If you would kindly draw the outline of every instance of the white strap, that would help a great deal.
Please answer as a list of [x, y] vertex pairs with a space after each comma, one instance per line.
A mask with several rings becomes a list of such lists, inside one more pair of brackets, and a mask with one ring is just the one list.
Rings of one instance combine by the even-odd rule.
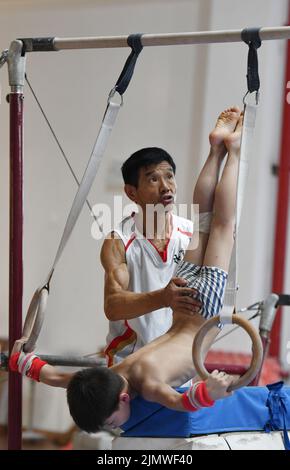
[[252, 152], [254, 131], [255, 127], [256, 116], [258, 105], [246, 103], [244, 107], [243, 129], [242, 130], [240, 155], [238, 177], [236, 199], [236, 215], [235, 238], [229, 269], [226, 291], [224, 301], [224, 307], [222, 313], [229, 311], [233, 312], [236, 306], [236, 300], [238, 287], [237, 278], [238, 270], [237, 261], [238, 241], [237, 237], [241, 214], [248, 172], [249, 160]]
[[197, 215], [199, 216], [198, 225], [198, 231], [201, 232], [206, 233], [210, 233], [211, 224], [213, 216], [213, 213], [211, 212], [204, 212]]
[[50, 280], [51, 275], [55, 268], [59, 260], [71, 234], [81, 211], [91, 188], [94, 180], [97, 173], [103, 156], [112, 130], [116, 120], [118, 112], [121, 106], [122, 105], [109, 101], [107, 109], [104, 116], [103, 121], [86, 169], [72, 205], [63, 233], [55, 258], [53, 265], [47, 278], [45, 284]]
[[242, 133], [241, 142], [241, 149], [239, 165], [239, 169], [237, 191], [236, 223], [237, 230], [239, 226], [243, 202], [248, 173], [249, 160], [252, 155], [254, 132], [255, 127], [256, 117], [258, 106], [257, 104], [245, 104], [244, 109], [244, 116]]
[[55, 268], [60, 258], [72, 232], [77, 220], [86, 200], [100, 165], [103, 156], [112, 130], [122, 103], [119, 104], [115, 103], [109, 98], [105, 114], [87, 166], [75, 197], [65, 225], [63, 233], [53, 264], [45, 281], [35, 292], [30, 304], [26, 317], [24, 328], [24, 332], [29, 329], [28, 340], [22, 349], [26, 352], [30, 352], [34, 349], [43, 321], [47, 303], [48, 295], [48, 290], [46, 287], [49, 283]]
[[27, 373], [31, 366], [33, 361], [37, 356], [32, 353], [26, 354], [23, 352], [21, 352], [21, 353], [18, 360], [18, 370], [20, 373], [20, 374], [24, 376], [28, 374]]
[[225, 305], [223, 308], [222, 312], [220, 315], [220, 323], [223, 325], [228, 324], [232, 324], [233, 308], [234, 307], [230, 306]]

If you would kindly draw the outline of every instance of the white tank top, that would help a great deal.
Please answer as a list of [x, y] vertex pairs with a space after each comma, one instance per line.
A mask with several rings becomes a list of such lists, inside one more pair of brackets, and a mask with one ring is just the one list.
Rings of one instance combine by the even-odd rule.
[[[174, 275], [178, 264], [183, 258], [193, 232], [193, 223], [187, 219], [172, 215], [172, 231], [171, 236], [163, 252], [159, 252], [153, 243], [144, 237], [140, 239], [140, 233], [137, 231], [133, 213], [131, 216], [124, 218], [114, 231], [124, 243], [126, 255], [126, 261], [130, 279], [128, 289], [130, 291], [138, 293], [156, 291], [166, 286]], [[166, 332], [172, 324], [172, 310], [168, 306], [129, 320], [109, 321], [109, 331], [106, 341], [107, 346], [105, 352], [108, 366], [118, 363], [127, 356]]]

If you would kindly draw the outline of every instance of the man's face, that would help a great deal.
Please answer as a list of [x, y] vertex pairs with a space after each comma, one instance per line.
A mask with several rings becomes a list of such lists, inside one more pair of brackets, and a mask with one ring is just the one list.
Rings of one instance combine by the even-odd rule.
[[172, 167], [167, 161], [164, 161], [159, 164], [140, 169], [139, 175], [138, 188], [128, 185], [126, 186], [130, 188], [129, 194], [127, 193], [131, 199], [143, 208], [145, 208], [147, 204], [161, 204], [165, 207], [174, 203], [177, 187], [174, 173]]
[[105, 424], [113, 429], [119, 427], [123, 424], [129, 419], [130, 415], [130, 399], [126, 400], [121, 399], [119, 405], [118, 409], [111, 415], [106, 419]]

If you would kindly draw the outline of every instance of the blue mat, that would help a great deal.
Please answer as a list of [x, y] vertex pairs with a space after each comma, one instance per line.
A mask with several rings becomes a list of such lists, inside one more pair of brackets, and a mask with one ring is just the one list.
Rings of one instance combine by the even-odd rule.
[[[290, 429], [290, 387], [283, 386], [283, 381], [265, 387], [246, 387], [238, 390], [230, 397], [218, 400], [212, 408], [204, 408], [196, 412], [181, 412], [168, 409], [156, 403], [149, 402], [138, 396], [131, 403], [131, 418], [122, 426], [123, 432], [122, 437], [188, 437], [196, 435], [237, 431], [246, 431], [263, 430], [267, 432], [274, 430], [283, 430]], [[185, 389], [180, 388], [176, 390], [183, 393]], [[286, 447], [287, 437], [285, 433], [284, 438]]]

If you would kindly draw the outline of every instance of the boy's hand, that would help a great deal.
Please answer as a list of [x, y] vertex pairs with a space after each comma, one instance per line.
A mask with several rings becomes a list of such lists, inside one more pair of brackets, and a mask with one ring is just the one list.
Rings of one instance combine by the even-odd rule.
[[27, 343], [28, 339], [29, 338], [24, 337], [20, 338], [22, 339], [16, 340], [14, 344], [11, 353], [11, 357], [14, 354], [23, 350], [23, 346]]
[[[9, 368], [11, 371], [18, 372], [22, 375], [30, 378], [39, 382], [40, 380], [40, 372], [43, 366], [47, 365], [47, 362], [42, 360], [32, 352], [25, 354], [21, 349], [17, 352], [13, 352], [10, 356], [9, 361]], [[18, 342], [18, 347], [20, 346], [20, 342]], [[14, 348], [17, 349], [14, 343]]]
[[234, 381], [234, 377], [224, 372], [219, 372], [218, 370], [214, 370], [211, 374], [209, 378], [205, 380], [205, 382], [208, 393], [212, 400], [214, 400], [230, 396], [234, 393], [227, 391], [229, 387]]

